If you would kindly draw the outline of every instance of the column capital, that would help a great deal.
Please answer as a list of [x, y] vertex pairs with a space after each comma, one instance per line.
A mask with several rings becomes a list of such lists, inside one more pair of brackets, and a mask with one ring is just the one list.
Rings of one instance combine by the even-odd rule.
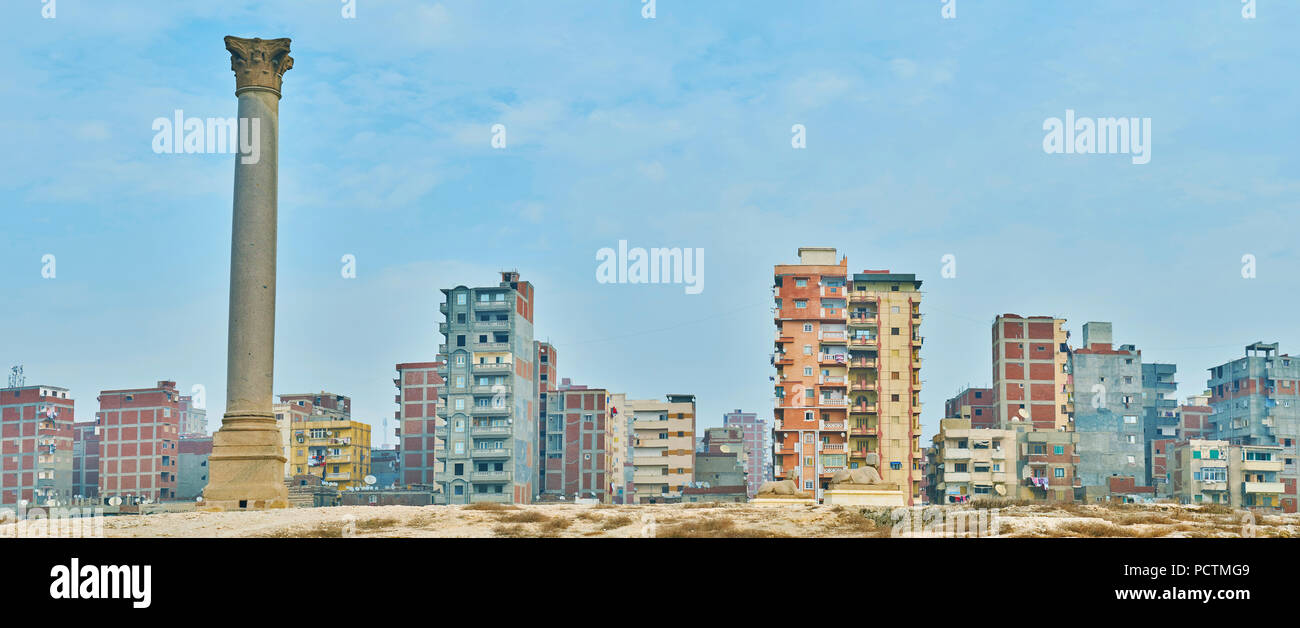
[[258, 38], [251, 39], [226, 36], [224, 39], [226, 48], [231, 54], [231, 68], [236, 76], [236, 91], [250, 87], [270, 88], [278, 94], [281, 88], [282, 74], [293, 67], [293, 59], [289, 56], [291, 39], [285, 38], [265, 40]]

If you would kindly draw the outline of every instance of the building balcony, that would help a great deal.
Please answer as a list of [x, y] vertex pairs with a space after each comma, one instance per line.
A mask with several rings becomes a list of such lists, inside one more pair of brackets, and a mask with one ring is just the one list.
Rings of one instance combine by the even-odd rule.
[[961, 483], [966, 483], [970, 482], [972, 478], [971, 473], [967, 472], [945, 472], [942, 477], [944, 482]]
[[860, 413], [873, 414], [878, 412], [878, 403], [859, 403], [854, 405], [850, 408], [853, 413]]
[[1246, 471], [1261, 472], [1279, 472], [1283, 470], [1283, 460], [1248, 460], [1242, 461], [1241, 466], [1242, 470]]
[[848, 356], [843, 354], [819, 353], [817, 356], [818, 365], [829, 366], [846, 366], [848, 361]]
[[868, 453], [874, 453], [864, 449], [855, 449], [850, 451], [850, 459], [865, 459]]
[[638, 472], [633, 474], [633, 483], [640, 485], [657, 485], [668, 484], [669, 476], [658, 473], [642, 473]]
[[775, 338], [775, 343], [779, 345], [780, 344], [792, 343], [794, 340], [793, 336], [783, 334], [778, 332]]
[[503, 470], [501, 471], [471, 471], [470, 478], [471, 482], [492, 483], [509, 482], [512, 478], [512, 471]]
[[497, 363], [494, 362], [490, 363], [477, 363], [470, 365], [472, 372], [492, 372], [511, 371], [513, 364], [510, 362], [505, 362]]
[[1242, 486], [1244, 494], [1281, 494], [1284, 490], [1284, 485], [1280, 482], [1244, 482]]
[[445, 314], [448, 312], [448, 306], [446, 302], [444, 302], [439, 304], [439, 309], [440, 313]]
[[854, 380], [851, 386], [851, 390], [861, 392], [875, 391], [877, 386], [878, 382], [872, 381]]
[[494, 406], [474, 406], [470, 411], [471, 415], [477, 416], [490, 415], [509, 415], [511, 412], [511, 408], [509, 404], [500, 407]]
[[794, 359], [791, 357], [783, 353], [777, 353], [772, 355], [772, 361], [773, 365], [786, 366], [794, 365]]
[[826, 407], [847, 407], [849, 404], [849, 398], [827, 398], [825, 397], [819, 400], [819, 406]]
[[1228, 490], [1228, 485], [1226, 481], [1219, 482], [1207, 481], [1203, 481], [1199, 483], [1199, 490], [1203, 492], [1223, 492]]
[[877, 368], [877, 360], [870, 358], [856, 358], [849, 361], [850, 368], [870, 368], [872, 369]]
[[846, 445], [843, 443], [821, 443], [819, 449], [822, 453], [830, 453], [834, 454], [845, 453], [847, 449]]
[[513, 428], [509, 425], [484, 425], [482, 426], [476, 425], [471, 427], [471, 434], [474, 436], [510, 436], [513, 432]]
[[846, 423], [843, 421], [822, 421], [821, 424], [820, 429], [824, 431], [844, 431], [846, 428]]
[[877, 301], [877, 298], [869, 294], [864, 294], [855, 292], [851, 292], [849, 296], [849, 303], [868, 303]]
[[475, 311], [490, 311], [507, 310], [511, 307], [513, 300], [509, 301], [502, 300], [504, 301], [476, 301], [472, 304]]
[[845, 387], [846, 378], [842, 375], [838, 376], [818, 375], [818, 384], [823, 386], [838, 387]]
[[633, 465], [636, 467], [667, 467], [669, 464], [669, 460], [666, 455], [664, 456], [633, 456]]
[[855, 337], [850, 338], [848, 344], [854, 347], [878, 347], [879, 345], [878, 337]]
[[945, 448], [947, 447], [941, 449], [943, 460], [967, 460], [971, 458], [971, 450], [967, 448]]
[[850, 436], [878, 436], [878, 429], [874, 427], [854, 427], [850, 429]]
[[471, 457], [477, 459], [507, 458], [511, 456], [511, 449], [504, 447], [498, 448], [476, 448], [471, 451]]
[[917, 337], [912, 337], [911, 341], [911, 345], [915, 347], [920, 347], [923, 343], [923, 337], [915, 336]]
[[503, 384], [498, 384], [494, 385], [474, 385], [470, 387], [470, 392], [478, 394], [491, 394], [508, 393], [510, 390], [510, 386]]
[[510, 351], [510, 342], [504, 342], [490, 341], [492, 342], [477, 343], [479, 342], [472, 343], [472, 350], [479, 352], [495, 352]]
[[352, 473], [348, 472], [342, 472], [340, 473], [328, 473], [324, 475], [324, 481], [347, 481], [352, 479]]
[[823, 331], [819, 333], [819, 340], [822, 344], [835, 345], [843, 345], [847, 343], [847, 337], [845, 332], [841, 331]]

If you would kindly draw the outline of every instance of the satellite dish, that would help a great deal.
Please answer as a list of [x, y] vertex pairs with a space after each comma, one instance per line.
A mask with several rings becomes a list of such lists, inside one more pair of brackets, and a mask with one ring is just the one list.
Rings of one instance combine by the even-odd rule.
[[362, 480], [368, 485], [373, 485], [377, 482], [377, 478], [372, 475], [366, 475]]
[[109, 504], [113, 506], [120, 506], [122, 502], [122, 498], [118, 496], [114, 496], [109, 499]]
[[196, 503], [200, 503], [204, 501], [204, 499], [202, 496], [198, 496], [197, 498], [196, 496]]

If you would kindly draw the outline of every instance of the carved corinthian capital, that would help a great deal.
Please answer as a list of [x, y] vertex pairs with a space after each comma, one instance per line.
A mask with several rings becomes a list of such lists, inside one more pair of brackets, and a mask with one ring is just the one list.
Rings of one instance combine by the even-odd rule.
[[281, 88], [282, 75], [293, 66], [293, 59], [289, 56], [291, 39], [287, 38], [265, 40], [258, 38], [249, 39], [226, 36], [224, 39], [227, 49], [231, 54], [231, 67], [236, 76], [237, 91], [248, 87], [259, 87], [270, 88], [278, 93]]

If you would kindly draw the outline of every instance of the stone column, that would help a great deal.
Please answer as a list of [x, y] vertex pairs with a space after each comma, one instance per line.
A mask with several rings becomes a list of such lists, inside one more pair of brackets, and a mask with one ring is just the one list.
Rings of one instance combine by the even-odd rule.
[[235, 164], [228, 348], [227, 402], [221, 428], [214, 436], [212, 453], [209, 459], [209, 483], [204, 492], [203, 510], [226, 510], [280, 508], [288, 506], [281, 433], [272, 414], [276, 277], [278, 146], [278, 104], [283, 73], [292, 67], [289, 39], [245, 39], [227, 36], [225, 42], [236, 78], [240, 145]]

